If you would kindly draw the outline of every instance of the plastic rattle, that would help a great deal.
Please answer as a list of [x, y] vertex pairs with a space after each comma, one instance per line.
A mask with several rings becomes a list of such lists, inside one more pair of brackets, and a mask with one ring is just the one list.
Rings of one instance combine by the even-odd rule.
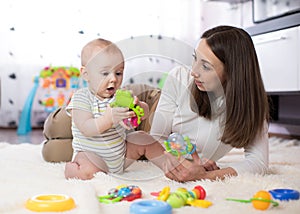
[[142, 194], [142, 193], [141, 189], [137, 186], [132, 185], [128, 186], [124, 185], [119, 186], [119, 187], [111, 189], [108, 193], [108, 195], [100, 196], [98, 198], [99, 202], [107, 204], [110, 204], [122, 201], [132, 201], [136, 199], [141, 198]]
[[115, 99], [110, 105], [112, 107], [127, 107], [131, 110], [135, 112], [136, 116], [137, 117], [128, 118], [123, 120], [124, 124], [130, 127], [131, 128], [136, 128], [141, 122], [141, 117], [145, 116], [144, 115], [144, 110], [143, 108], [139, 106], [134, 104], [134, 99], [130, 91], [118, 89], [116, 92]]
[[70, 210], [74, 208], [75, 208], [75, 203], [73, 199], [66, 195], [56, 195], [52, 194], [50, 195], [38, 195], [28, 199], [25, 205], [26, 208], [32, 211], [41, 212], [60, 212]]
[[297, 200], [299, 199], [299, 195], [300, 195], [299, 191], [291, 189], [274, 189], [269, 191], [274, 199], [289, 201], [290, 200]]
[[266, 191], [262, 190], [260, 191], [258, 191], [252, 198], [248, 200], [238, 199], [227, 198], [226, 200], [239, 202], [246, 203], [252, 203], [253, 207], [256, 209], [260, 210], [264, 210], [268, 209], [271, 203], [272, 203], [273, 206], [276, 207], [279, 205], [278, 202], [272, 200], [272, 197], [270, 193]]
[[163, 201], [153, 200], [140, 200], [142, 201], [138, 201], [131, 204], [130, 209], [130, 214], [171, 214], [172, 212], [172, 207], [167, 203]]
[[[193, 188], [193, 190], [189, 191], [187, 189], [183, 188], [178, 188], [175, 192], [171, 193], [170, 192], [170, 187], [164, 187], [162, 191], [158, 193], [157, 200], [165, 201], [169, 204], [174, 208], [179, 208], [183, 206], [188, 205], [198, 207], [207, 208], [212, 205], [212, 202], [203, 199], [206, 197], [206, 191], [202, 187], [198, 185]], [[156, 195], [156, 193], [152, 193], [152, 195]]]
[[196, 149], [196, 146], [190, 142], [190, 140], [187, 136], [183, 137], [183, 136], [177, 133], [171, 133], [168, 138], [164, 143], [166, 150], [166, 151], [179, 158], [181, 156], [182, 156], [194, 153]]

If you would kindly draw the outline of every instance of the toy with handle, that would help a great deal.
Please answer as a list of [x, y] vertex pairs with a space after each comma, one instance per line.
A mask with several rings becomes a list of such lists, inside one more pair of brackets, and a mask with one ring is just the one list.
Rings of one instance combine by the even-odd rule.
[[23, 108], [19, 122], [17, 133], [19, 135], [25, 135], [32, 130], [31, 127], [31, 115], [32, 105], [37, 89], [39, 85], [39, 77], [35, 77], [34, 80], [34, 86], [28, 96]]
[[264, 210], [268, 209], [270, 204], [273, 204], [274, 207], [276, 207], [279, 205], [277, 201], [272, 200], [272, 197], [270, 193], [266, 191], [262, 190], [260, 191], [258, 191], [251, 199], [247, 200], [241, 199], [228, 198], [225, 200], [238, 202], [245, 203], [252, 203], [253, 207], [256, 209], [260, 210]]
[[116, 92], [115, 99], [110, 105], [112, 107], [126, 107], [135, 112], [136, 116], [137, 117], [130, 118], [123, 120], [124, 123], [132, 128], [134, 128], [138, 126], [141, 122], [141, 117], [145, 116], [144, 115], [144, 110], [143, 108], [139, 106], [134, 104], [134, 99], [130, 91], [118, 89]]
[[121, 185], [117, 187], [112, 189], [108, 192], [108, 195], [100, 196], [98, 198], [99, 202], [107, 204], [110, 204], [122, 201], [132, 201], [136, 199], [141, 198], [142, 194], [142, 193], [141, 189], [137, 186], [133, 185], [128, 186], [126, 185]]

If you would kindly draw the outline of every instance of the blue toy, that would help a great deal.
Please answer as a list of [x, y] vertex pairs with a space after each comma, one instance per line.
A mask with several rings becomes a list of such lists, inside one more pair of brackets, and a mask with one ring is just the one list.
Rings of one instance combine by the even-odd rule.
[[151, 200], [143, 200], [135, 202], [130, 206], [130, 214], [171, 214], [172, 212], [172, 207], [167, 203], [163, 201]]
[[32, 130], [31, 125], [31, 113], [32, 105], [37, 89], [39, 85], [39, 77], [35, 77], [34, 80], [34, 86], [28, 96], [22, 111], [18, 127], [17, 132], [18, 135], [25, 135]]
[[179, 158], [180, 156], [184, 156], [189, 154], [193, 154], [194, 153], [196, 149], [196, 145], [191, 143], [189, 138], [187, 136], [183, 137], [183, 136], [177, 133], [173, 133], [171, 134], [170, 134], [166, 142], [165, 140], [164, 142], [166, 150], [166, 151]]

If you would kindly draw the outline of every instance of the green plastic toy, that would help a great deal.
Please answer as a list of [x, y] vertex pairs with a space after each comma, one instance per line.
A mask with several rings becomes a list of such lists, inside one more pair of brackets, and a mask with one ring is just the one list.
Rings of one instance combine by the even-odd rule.
[[135, 112], [136, 116], [137, 117], [128, 118], [123, 120], [124, 123], [129, 126], [134, 128], [138, 126], [141, 122], [141, 117], [145, 116], [144, 115], [144, 109], [141, 107], [135, 104], [134, 103], [134, 99], [130, 91], [118, 89], [116, 92], [115, 99], [110, 105], [112, 107], [126, 107]]

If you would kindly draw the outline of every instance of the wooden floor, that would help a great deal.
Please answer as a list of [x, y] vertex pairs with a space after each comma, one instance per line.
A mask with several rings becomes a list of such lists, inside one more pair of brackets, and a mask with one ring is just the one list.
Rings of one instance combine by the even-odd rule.
[[17, 135], [17, 130], [15, 129], [0, 128], [0, 142], [5, 142], [13, 144], [27, 143], [36, 144], [41, 144], [45, 139], [42, 132], [44, 130], [40, 129], [33, 129], [32, 131], [25, 135]]

